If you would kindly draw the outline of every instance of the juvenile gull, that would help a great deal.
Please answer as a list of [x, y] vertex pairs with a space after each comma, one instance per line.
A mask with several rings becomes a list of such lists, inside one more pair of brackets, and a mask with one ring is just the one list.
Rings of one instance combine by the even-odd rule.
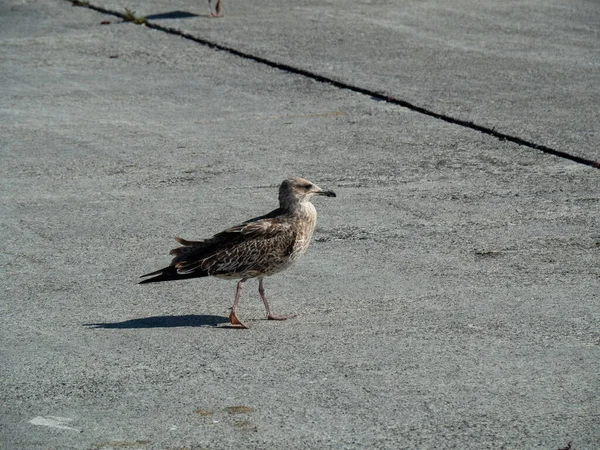
[[142, 276], [151, 278], [141, 281], [139, 284], [211, 276], [227, 279], [239, 279], [232, 309], [229, 318], [232, 324], [247, 328], [238, 317], [238, 305], [243, 284], [248, 278], [259, 278], [259, 293], [266, 309], [267, 319], [274, 320], [284, 320], [294, 316], [282, 316], [272, 313], [265, 294], [263, 278], [282, 271], [291, 266], [296, 259], [307, 251], [316, 223], [317, 213], [310, 200], [314, 195], [337, 196], [333, 191], [322, 189], [304, 178], [296, 177], [283, 181], [279, 189], [279, 207], [266, 215], [254, 218], [225, 230], [208, 239], [197, 241], [189, 241], [176, 237], [181, 246], [170, 251], [174, 258], [168, 267]]

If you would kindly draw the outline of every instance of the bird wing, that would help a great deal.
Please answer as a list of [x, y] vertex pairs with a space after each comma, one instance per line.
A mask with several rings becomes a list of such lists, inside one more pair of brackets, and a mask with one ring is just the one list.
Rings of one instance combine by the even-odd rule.
[[269, 217], [263, 216], [232, 227], [217, 234], [209, 239], [201, 241], [189, 241], [177, 239], [183, 246], [172, 250], [171, 254], [175, 255], [172, 264], [179, 274], [190, 274], [197, 271], [206, 272], [210, 275], [235, 274], [251, 271], [263, 271], [271, 265], [284, 261], [292, 252], [297, 234], [297, 229], [291, 220], [280, 217]]

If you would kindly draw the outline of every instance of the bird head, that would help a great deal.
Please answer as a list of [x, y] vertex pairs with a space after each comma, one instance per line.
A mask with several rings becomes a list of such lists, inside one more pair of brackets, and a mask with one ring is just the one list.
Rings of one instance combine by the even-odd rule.
[[301, 177], [294, 177], [283, 181], [279, 190], [279, 196], [280, 206], [283, 208], [290, 205], [309, 201], [315, 195], [321, 195], [331, 197], [336, 197], [336, 194], [330, 190], [324, 190], [315, 184]]

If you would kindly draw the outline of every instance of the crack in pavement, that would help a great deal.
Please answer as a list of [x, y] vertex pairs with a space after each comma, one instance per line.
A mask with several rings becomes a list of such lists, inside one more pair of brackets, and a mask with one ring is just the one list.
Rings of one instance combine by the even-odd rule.
[[[143, 20], [137, 24], [192, 41], [215, 50], [224, 51], [236, 56], [256, 62], [285, 72], [303, 76], [322, 83], [331, 85], [338, 88], [362, 94], [378, 101], [382, 101], [403, 107], [415, 112], [491, 136], [501, 141], [507, 141], [581, 164], [600, 169], [600, 162], [568, 153], [512, 135], [498, 131], [494, 128], [477, 124], [471, 121], [459, 119], [450, 115], [439, 113], [387, 94], [360, 87], [291, 65], [274, 61], [196, 36], [175, 28], [163, 26], [149, 21], [144, 18], [138, 18]], [[86, 1], [76, 0], [66, 0], [74, 6], [85, 7], [101, 13], [118, 17], [126, 21], [132, 21], [129, 15], [94, 5]]]

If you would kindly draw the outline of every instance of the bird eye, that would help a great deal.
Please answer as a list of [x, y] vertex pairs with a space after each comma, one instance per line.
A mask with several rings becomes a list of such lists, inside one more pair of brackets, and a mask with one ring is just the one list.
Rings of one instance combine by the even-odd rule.
[[312, 184], [308, 183], [309, 184], [306, 184], [302, 187], [305, 188], [306, 190], [310, 190], [312, 188]]

